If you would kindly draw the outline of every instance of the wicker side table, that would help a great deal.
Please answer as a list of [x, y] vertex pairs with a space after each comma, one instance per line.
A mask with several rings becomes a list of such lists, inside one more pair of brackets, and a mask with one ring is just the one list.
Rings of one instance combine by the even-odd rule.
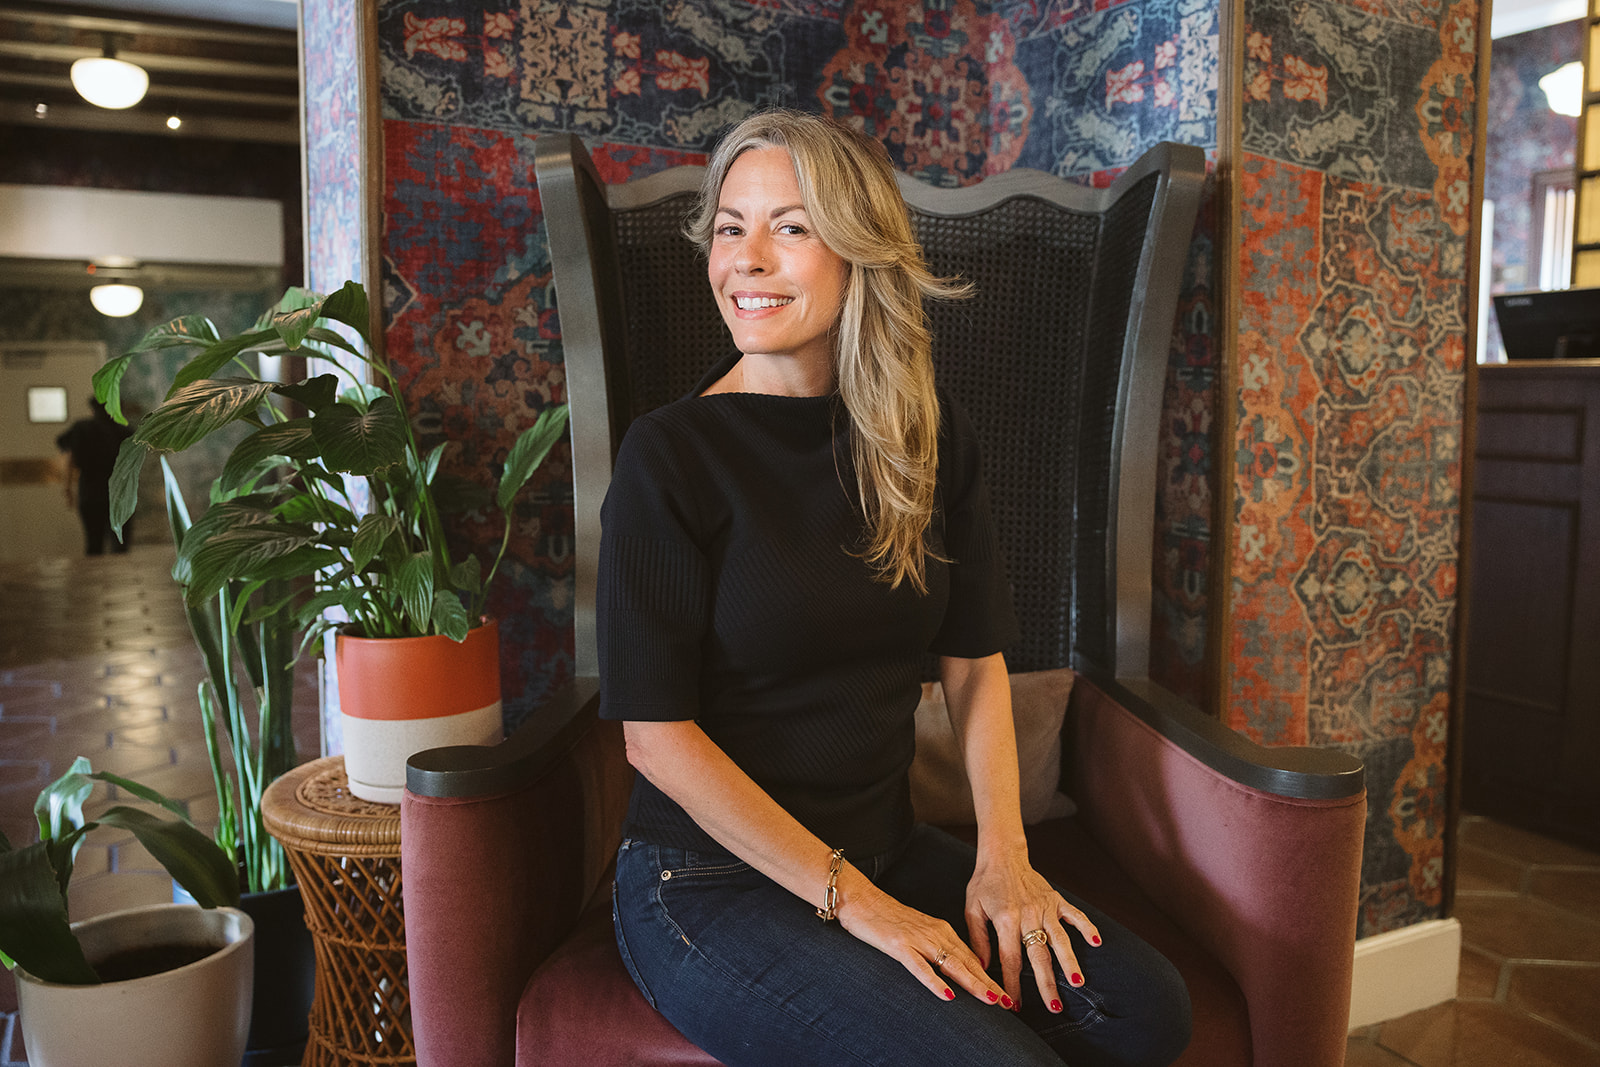
[[401, 890], [399, 806], [370, 803], [349, 793], [342, 756], [305, 763], [272, 783], [262, 797], [265, 828], [283, 845], [304, 897], [306, 921], [313, 937], [316, 961], [316, 984], [303, 1067], [414, 1064], [416, 1055], [411, 1030]]

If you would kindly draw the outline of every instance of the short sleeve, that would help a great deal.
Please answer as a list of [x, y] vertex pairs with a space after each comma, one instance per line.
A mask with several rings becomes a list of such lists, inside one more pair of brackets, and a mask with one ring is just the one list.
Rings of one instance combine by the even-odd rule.
[[1019, 633], [1005, 566], [991, 512], [976, 435], [963, 409], [941, 394], [943, 408], [939, 460], [940, 513], [934, 520], [942, 523], [944, 552], [949, 562], [949, 598], [944, 620], [929, 649], [936, 654], [978, 659], [1006, 649], [1017, 641]]
[[636, 421], [625, 436], [602, 509], [602, 531], [597, 582], [597, 628], [601, 692], [600, 717], [608, 719], [670, 721], [697, 718], [702, 647], [709, 615], [710, 568], [695, 535], [697, 514], [689, 482], [682, 475], [675, 442], [661, 424], [647, 417]]

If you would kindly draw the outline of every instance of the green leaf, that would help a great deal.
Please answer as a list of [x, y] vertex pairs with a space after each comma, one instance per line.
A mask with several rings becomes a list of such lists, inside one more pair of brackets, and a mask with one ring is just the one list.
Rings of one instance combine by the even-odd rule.
[[64, 774], [44, 789], [37, 798], [34, 809], [42, 840], [63, 839], [70, 831], [84, 827], [83, 805], [93, 791], [93, 783], [89, 776], [93, 768], [87, 758], [79, 756]]
[[336, 401], [338, 380], [336, 375], [329, 373], [315, 376], [299, 383], [278, 385], [275, 392], [301, 404], [315, 414]]
[[482, 579], [481, 562], [475, 554], [468, 554], [465, 558], [452, 567], [450, 573], [451, 582], [456, 588], [476, 597], [482, 590]]
[[318, 448], [314, 437], [311, 418], [300, 418], [267, 426], [251, 434], [238, 444], [229, 456], [219, 482], [221, 488], [225, 490], [236, 488], [259, 464], [273, 456], [284, 456], [296, 461], [318, 457]]
[[209, 378], [245, 351], [264, 346], [274, 339], [273, 331], [255, 331], [214, 342], [178, 370], [168, 396], [176, 395], [183, 387]]
[[357, 572], [364, 570], [370, 562], [380, 554], [386, 541], [401, 530], [401, 522], [391, 515], [370, 514], [361, 519], [352, 544], [352, 565]]
[[178, 390], [143, 419], [133, 438], [162, 451], [181, 451], [236, 420], [254, 413], [275, 387], [273, 383], [242, 379], [221, 378], [197, 381]]
[[262, 313], [252, 325], [252, 329], [270, 329], [274, 318], [282, 313], [317, 303], [320, 299], [318, 295], [310, 290], [299, 286], [290, 286], [273, 306]]
[[371, 347], [368, 335], [370, 320], [370, 307], [364, 288], [356, 282], [347, 280], [341, 288], [327, 297], [322, 306], [322, 317], [341, 323], [354, 329], [366, 344]]
[[153, 451], [135, 436], [124, 440], [120, 447], [109, 485], [111, 511], [110, 520], [120, 539], [122, 528], [136, 510], [138, 499], [138, 486], [144, 462]]
[[81, 985], [99, 984], [99, 978], [87, 961], [69, 923], [65, 900], [45, 844], [38, 843], [19, 850], [0, 853], [0, 952], [41, 980], [62, 984]]
[[[343, 505], [331, 500], [314, 498], [310, 493], [296, 491], [275, 506], [274, 513], [285, 522], [302, 523], [328, 523], [345, 529], [354, 530], [358, 523], [356, 516]], [[335, 478], [325, 472], [320, 472], [319, 479], [334, 485], [339, 484]], [[301, 475], [307, 475], [307, 468], [301, 468]]]
[[568, 421], [568, 408], [565, 404], [543, 410], [533, 426], [519, 436], [508, 456], [498, 490], [497, 501], [502, 510], [507, 510], [512, 499], [546, 457], [553, 446], [561, 439]]
[[[181, 584], [190, 585], [193, 581], [193, 555], [211, 538], [223, 532], [240, 526], [261, 524], [273, 521], [275, 517], [270, 509], [270, 496], [260, 494], [215, 503], [197, 520], [191, 525], [184, 537], [174, 568], [174, 576]], [[191, 603], [198, 605], [200, 599], [190, 599]]]
[[[181, 487], [166, 457], [162, 455], [160, 462], [163, 474], [163, 479], [169, 524], [173, 536], [175, 548], [181, 553], [184, 536], [191, 527], [192, 523]], [[177, 564], [174, 565], [173, 578], [181, 584], [187, 580], [177, 574]]]
[[190, 315], [175, 318], [148, 331], [127, 353], [132, 354], [177, 347], [204, 346], [218, 341], [220, 337], [213, 323], [202, 315]]
[[313, 422], [315, 437], [321, 448], [324, 464], [330, 470], [371, 476], [405, 460], [407, 440], [405, 424], [398, 408], [390, 397], [384, 396], [374, 400], [365, 415], [350, 404], [336, 404], [319, 413]]
[[313, 347], [313, 341], [324, 348], [336, 348], [351, 354], [364, 361], [368, 358], [359, 348], [344, 336], [330, 329], [322, 327], [313, 327], [308, 333], [302, 347]]
[[422, 481], [424, 485], [430, 485], [436, 476], [447, 442], [441, 442], [430, 451], [423, 464], [422, 475]]
[[470, 619], [458, 596], [451, 590], [438, 590], [434, 597], [431, 620], [434, 628], [437, 632], [459, 643], [465, 639], [470, 628]]
[[203, 907], [237, 906], [240, 897], [236, 868], [219, 846], [186, 821], [162, 819], [140, 810], [118, 805], [99, 816], [98, 823], [130, 831], [171, 876]]
[[127, 425], [127, 419], [121, 409], [120, 396], [120, 383], [131, 365], [133, 354], [129, 353], [118, 357], [109, 361], [96, 370], [92, 377], [95, 398], [106, 405], [108, 412], [114, 420], [120, 424]]
[[364, 411], [378, 400], [389, 396], [388, 392], [380, 386], [372, 383], [362, 383], [345, 388], [340, 394], [341, 399]]
[[302, 627], [310, 625], [320, 618], [327, 609], [333, 607], [342, 607], [347, 615], [352, 614], [362, 598], [361, 592], [353, 588], [346, 587], [326, 590], [315, 595], [295, 609], [295, 618], [298, 626]]
[[186, 595], [190, 602], [197, 604], [213, 595], [230, 581], [259, 578], [310, 575], [316, 567], [308, 569], [292, 568], [293, 575], [282, 575], [279, 568], [268, 567], [269, 563], [310, 544], [315, 534], [306, 527], [275, 522], [239, 526], [222, 531], [208, 538], [190, 554], [193, 577]]
[[268, 579], [293, 579], [312, 576], [325, 569], [338, 567], [344, 563], [344, 557], [336, 550], [315, 545], [307, 545], [284, 555], [264, 561], [253, 570], [251, 578]]
[[413, 554], [400, 565], [395, 576], [395, 583], [406, 612], [414, 622], [417, 634], [427, 634], [432, 616], [434, 597], [434, 572], [432, 555], [426, 551]]
[[88, 774], [91, 779], [108, 783], [126, 791], [133, 796], [164, 808], [183, 820], [188, 820], [188, 812], [182, 805], [151, 788], [113, 773], [101, 771]]

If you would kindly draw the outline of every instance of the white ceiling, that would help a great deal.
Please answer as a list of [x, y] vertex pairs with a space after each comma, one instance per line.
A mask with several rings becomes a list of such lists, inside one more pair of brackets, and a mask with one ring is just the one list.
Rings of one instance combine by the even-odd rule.
[[[297, 29], [298, 0], [87, 0], [92, 7], [136, 14], [200, 19], [282, 29]], [[83, 9], [86, 0], [42, 0], [46, 4]]]
[[1585, 0], [1492, 0], [1491, 34], [1494, 39], [1584, 17], [1586, 10]]

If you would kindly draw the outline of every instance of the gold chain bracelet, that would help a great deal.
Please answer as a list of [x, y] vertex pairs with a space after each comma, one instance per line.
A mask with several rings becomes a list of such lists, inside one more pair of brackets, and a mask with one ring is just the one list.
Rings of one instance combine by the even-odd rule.
[[817, 916], [825, 922], [835, 919], [838, 897], [837, 880], [843, 864], [844, 854], [842, 849], [835, 848], [831, 854], [831, 863], [825, 890], [823, 907], [816, 909]]

